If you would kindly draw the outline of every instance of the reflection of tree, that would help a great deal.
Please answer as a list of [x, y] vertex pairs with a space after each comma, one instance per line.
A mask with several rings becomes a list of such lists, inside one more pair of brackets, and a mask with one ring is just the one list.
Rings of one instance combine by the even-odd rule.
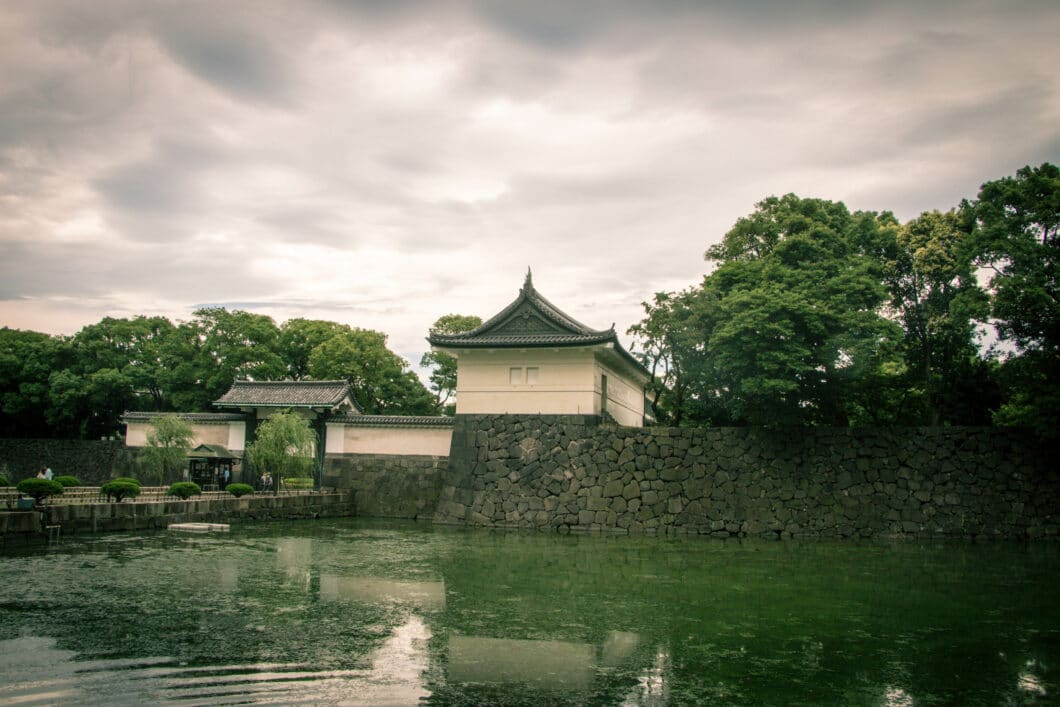
[[[447, 583], [447, 609], [433, 621], [432, 655], [438, 660], [467, 659], [466, 641], [556, 641], [593, 648], [593, 677], [578, 699], [615, 705], [634, 694], [663, 694], [680, 703], [867, 703], [883, 701], [888, 689], [920, 699], [986, 703], [1025, 699], [1030, 693], [1016, 685], [1049, 684], [1047, 674], [1026, 669], [1027, 659], [1051, 654], [1045, 638], [1024, 632], [1026, 622], [1060, 614], [1040, 593], [1027, 588], [1021, 578], [1035, 563], [1007, 553], [1013, 548], [892, 546], [827, 543], [781, 543], [635, 538], [531, 536], [514, 533], [456, 535], [437, 567]], [[550, 692], [524, 679], [493, 686], [468, 679], [467, 684], [432, 684], [440, 703], [458, 696], [472, 701], [510, 703]], [[612, 630], [638, 634], [637, 644], [616, 667], [604, 659]], [[463, 667], [449, 678], [468, 674]]]

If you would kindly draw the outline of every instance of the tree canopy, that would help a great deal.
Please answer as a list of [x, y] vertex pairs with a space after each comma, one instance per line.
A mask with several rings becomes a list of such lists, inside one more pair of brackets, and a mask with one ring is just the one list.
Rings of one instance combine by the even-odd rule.
[[344, 379], [351, 383], [355, 399], [367, 412], [394, 414], [433, 414], [437, 408], [434, 398], [404, 360], [388, 349], [384, 333], [321, 320], [293, 319], [278, 327], [270, 317], [238, 310], [206, 307], [195, 312], [191, 320], [174, 324], [164, 317], [105, 318], [69, 337], [55, 337], [35, 332], [0, 328], [0, 435], [16, 437], [69, 437], [92, 438], [120, 434], [120, 417], [123, 412], [209, 411], [235, 380]]
[[[429, 380], [431, 389], [435, 395], [437, 410], [452, 413], [454, 406], [448, 403], [455, 394], [457, 383], [457, 359], [451, 355], [440, 351], [429, 351], [421, 357], [420, 365], [424, 368], [433, 368]], [[456, 334], [473, 330], [483, 323], [480, 317], [472, 315], [447, 314], [438, 318], [431, 327], [431, 331], [444, 334]]]
[[[890, 212], [851, 212], [840, 202], [786, 195], [764, 199], [705, 253], [715, 267], [700, 284], [679, 292], [660, 292], [645, 306], [645, 319], [631, 327], [638, 355], [654, 376], [650, 392], [655, 417], [673, 424], [829, 425], [870, 424], [1017, 424], [1056, 427], [1059, 340], [1057, 318], [1056, 259], [1060, 221], [1060, 182], [1056, 166], [1045, 164], [983, 185], [978, 198], [947, 212], [927, 212], [902, 224]], [[991, 326], [1009, 350], [988, 347]]]

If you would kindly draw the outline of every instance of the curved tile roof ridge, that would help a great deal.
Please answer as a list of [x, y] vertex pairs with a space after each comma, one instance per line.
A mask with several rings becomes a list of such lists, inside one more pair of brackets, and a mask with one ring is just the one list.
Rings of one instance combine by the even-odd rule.
[[[428, 342], [447, 342], [458, 341], [462, 342], [479, 337], [505, 321], [525, 302], [529, 302], [543, 315], [554, 323], [573, 332], [572, 334], [534, 334], [535, 339], [554, 340], [563, 337], [592, 337], [601, 341], [617, 338], [614, 328], [595, 330], [583, 324], [564, 312], [538, 292], [533, 285], [529, 269], [526, 278], [518, 296], [501, 311], [479, 326], [469, 331], [455, 334], [445, 334], [430, 332]], [[508, 335], [505, 340], [523, 339], [527, 337], [515, 337]]]

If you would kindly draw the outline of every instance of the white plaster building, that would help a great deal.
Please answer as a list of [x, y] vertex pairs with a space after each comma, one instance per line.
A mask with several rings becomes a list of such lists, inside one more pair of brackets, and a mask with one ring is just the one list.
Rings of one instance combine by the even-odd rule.
[[594, 331], [565, 314], [538, 293], [529, 272], [517, 298], [502, 311], [474, 330], [458, 334], [430, 333], [428, 340], [434, 349], [457, 357], [456, 414], [610, 414], [620, 425], [641, 427], [644, 423], [644, 389], [651, 375], [620, 343], [614, 328]]

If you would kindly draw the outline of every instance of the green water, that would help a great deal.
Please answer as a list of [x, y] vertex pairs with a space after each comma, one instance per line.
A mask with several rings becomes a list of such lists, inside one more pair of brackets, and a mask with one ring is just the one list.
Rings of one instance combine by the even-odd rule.
[[230, 534], [188, 535], [165, 533], [116, 534], [66, 540], [50, 547], [0, 550], [0, 703], [100, 704], [231, 703], [682, 705], [686, 704], [815, 705], [1047, 704], [1060, 702], [1060, 549], [1056, 545], [776, 542], [519, 534], [351, 520], [235, 525]]

